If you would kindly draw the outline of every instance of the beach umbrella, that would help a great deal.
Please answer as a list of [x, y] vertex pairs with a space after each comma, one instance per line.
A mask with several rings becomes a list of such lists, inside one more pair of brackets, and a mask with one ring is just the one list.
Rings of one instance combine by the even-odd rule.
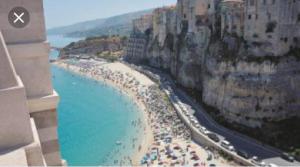
[[192, 166], [197, 167], [201, 165], [198, 163], [196, 163]]

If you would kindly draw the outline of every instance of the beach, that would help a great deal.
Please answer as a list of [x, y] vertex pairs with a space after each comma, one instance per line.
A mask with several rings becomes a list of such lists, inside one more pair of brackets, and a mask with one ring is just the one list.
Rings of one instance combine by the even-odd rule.
[[[160, 90], [158, 85], [144, 75], [119, 62], [113, 63], [109, 63], [104, 61], [86, 60], [61, 60], [54, 63], [57, 66], [87, 77], [104, 82], [115, 87], [123, 93], [129, 96], [138, 106], [143, 115], [143, 120], [140, 122], [133, 122], [133, 126], [143, 126], [143, 133], [140, 135], [141, 141], [137, 146], [134, 140], [133, 144], [136, 150], [134, 154], [129, 159], [130, 165], [158, 165], [173, 166], [177, 165], [200, 166], [207, 166], [211, 163], [224, 166], [229, 164], [228, 162], [196, 144], [192, 141], [190, 131], [178, 117], [174, 109], [170, 103], [166, 95]], [[128, 161], [124, 160], [114, 165], [127, 165]]]

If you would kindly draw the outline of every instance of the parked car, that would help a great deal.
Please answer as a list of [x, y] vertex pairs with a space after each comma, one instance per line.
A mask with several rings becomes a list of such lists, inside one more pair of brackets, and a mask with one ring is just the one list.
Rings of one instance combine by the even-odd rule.
[[220, 140], [218, 136], [214, 133], [209, 133], [208, 136], [209, 138], [216, 142], [219, 142]]
[[261, 162], [258, 158], [257, 156], [253, 156], [251, 159], [251, 162], [255, 165], [259, 166], [260, 162]]
[[249, 159], [250, 157], [247, 152], [246, 152], [242, 150], [238, 150], [237, 153], [238, 155], [246, 159]]
[[209, 131], [204, 127], [201, 127], [200, 131], [204, 134], [207, 135], [211, 132]]
[[284, 153], [280, 156], [285, 160], [286, 160], [290, 162], [294, 162], [295, 158], [287, 153]]
[[260, 161], [258, 165], [262, 167], [266, 167], [267, 166], [265, 162], [264, 161]]
[[268, 167], [279, 167], [276, 165], [271, 163], [266, 166]]
[[231, 145], [229, 141], [225, 140], [221, 141], [221, 146], [230, 151], [234, 151], [235, 150], [233, 146]]
[[267, 166], [265, 162], [261, 160], [256, 156], [253, 156], [251, 160], [252, 163], [256, 166], [260, 166], [264, 167]]

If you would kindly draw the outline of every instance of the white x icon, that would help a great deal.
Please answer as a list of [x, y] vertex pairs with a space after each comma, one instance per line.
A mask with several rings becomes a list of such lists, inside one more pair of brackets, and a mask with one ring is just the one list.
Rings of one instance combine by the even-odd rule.
[[22, 23], [24, 23], [24, 19], [23, 21], [22, 17], [24, 14], [24, 12], [19, 15], [18, 14], [14, 12], [14, 16], [16, 16], [16, 20], [15, 18], [14, 23], [18, 22], [19, 21]]

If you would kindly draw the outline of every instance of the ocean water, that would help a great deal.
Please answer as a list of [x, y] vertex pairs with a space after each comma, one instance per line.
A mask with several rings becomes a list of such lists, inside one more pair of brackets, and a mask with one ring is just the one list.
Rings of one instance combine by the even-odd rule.
[[[50, 44], [52, 47], [56, 47], [61, 48], [66, 46], [72, 42], [78, 41], [82, 39], [83, 38], [66, 38], [62, 36], [58, 35], [49, 35], [47, 38], [50, 43]], [[56, 50], [51, 49], [53, 50], [51, 50], [50, 59], [57, 59], [58, 55], [59, 57], [59, 52]]]
[[[119, 161], [125, 156], [132, 155], [137, 149], [140, 138], [139, 134], [144, 130], [139, 126], [133, 126], [133, 122], [136, 122], [142, 118], [142, 114], [130, 98], [123, 94], [118, 90], [103, 83], [90, 79], [81, 76], [57, 67], [53, 66], [51, 68], [54, 87], [60, 96], [60, 101], [58, 109], [58, 124], [59, 141], [61, 149], [62, 157], [67, 160], [69, 165], [78, 166], [117, 165], [113, 163]], [[116, 144], [119, 140], [122, 144]], [[134, 140], [136, 144], [132, 144]]]

